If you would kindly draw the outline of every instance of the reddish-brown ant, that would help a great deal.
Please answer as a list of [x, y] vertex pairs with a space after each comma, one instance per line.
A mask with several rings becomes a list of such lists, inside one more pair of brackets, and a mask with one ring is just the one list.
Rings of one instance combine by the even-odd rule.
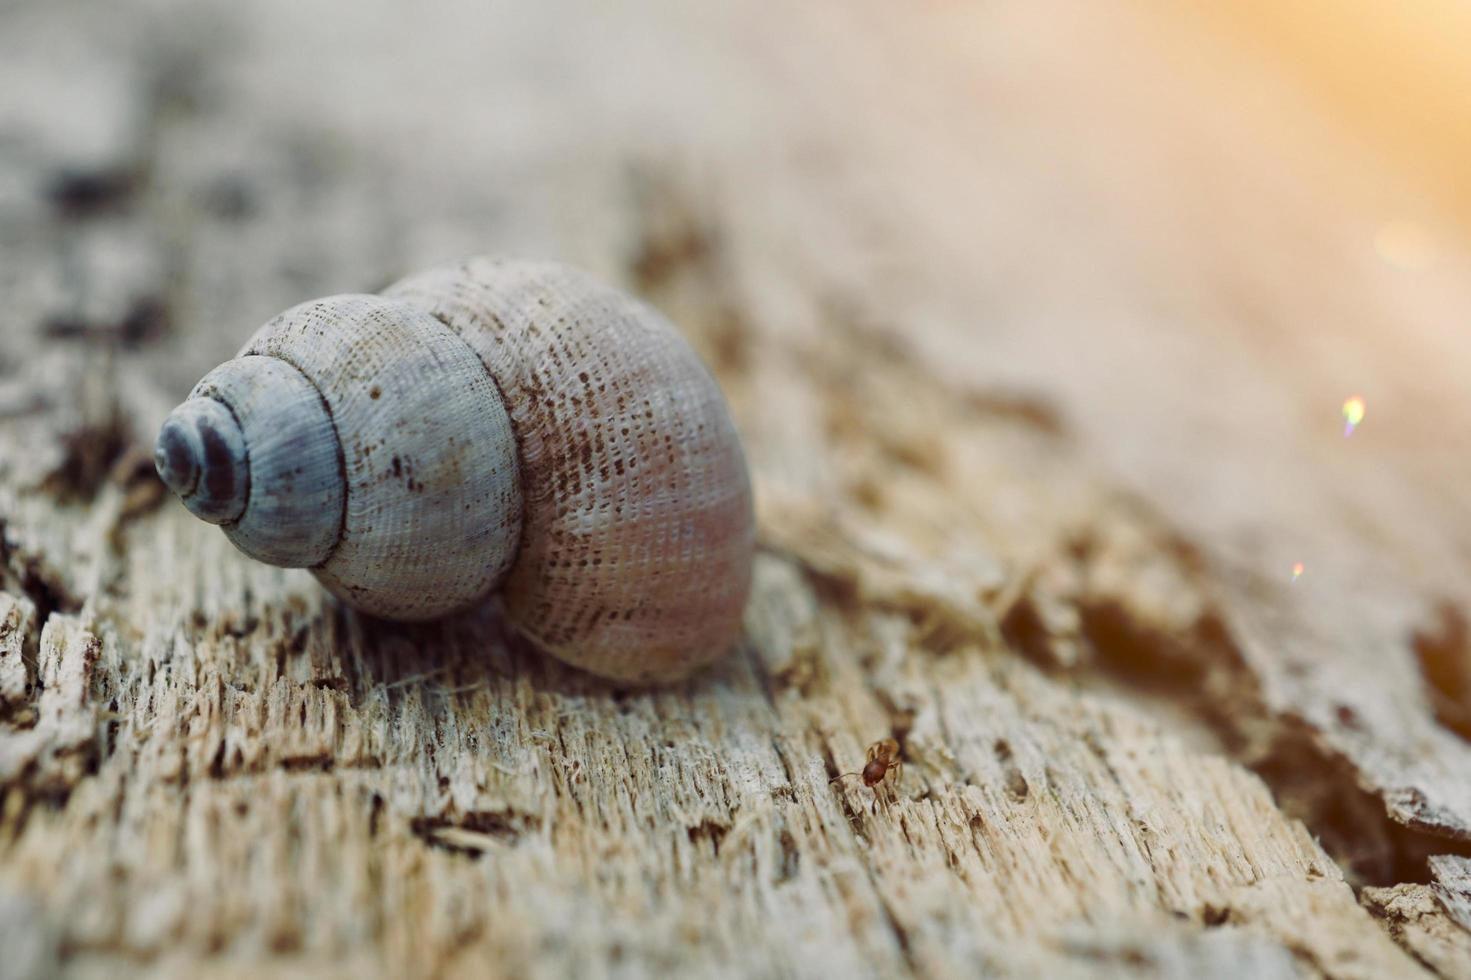
[[892, 770], [895, 783], [902, 774], [902, 763], [899, 759], [900, 747], [894, 738], [886, 738], [873, 743], [867, 748], [866, 763], [861, 772], [842, 773], [829, 782], [834, 783], [851, 776], [860, 777], [865, 786], [874, 792], [874, 808], [876, 812], [879, 795], [879, 786]]

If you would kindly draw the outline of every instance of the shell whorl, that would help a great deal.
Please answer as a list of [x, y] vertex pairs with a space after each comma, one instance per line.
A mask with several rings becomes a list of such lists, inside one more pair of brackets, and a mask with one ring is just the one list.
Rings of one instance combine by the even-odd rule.
[[291, 365], [272, 357], [238, 357], [216, 368], [197, 384], [186, 404], [207, 403], [226, 406], [232, 418], [239, 421], [245, 455], [245, 499], [222, 529], [238, 548], [263, 562], [292, 567], [309, 567], [327, 559], [341, 535], [343, 492], [340, 470], [341, 451], [332, 422], [314, 385]]
[[392, 619], [428, 619], [469, 605], [499, 587], [510, 622], [558, 658], [607, 677], [635, 681], [675, 679], [725, 653], [737, 635], [750, 584], [754, 531], [751, 490], [740, 443], [717, 385], [677, 330], [654, 310], [570, 268], [553, 263], [479, 259], [406, 278], [378, 295], [336, 296], [295, 306], [261, 328], [235, 357], [205, 377], [164, 426], [155, 452], [159, 473], [197, 515], [220, 525], [242, 551], [273, 564], [309, 568], [326, 587], [357, 609]]
[[311, 382], [331, 419], [341, 451], [339, 483], [344, 489], [340, 535], [330, 554], [310, 567], [317, 578], [348, 603], [375, 615], [398, 620], [427, 620], [465, 607], [482, 597], [501, 579], [516, 554], [522, 522], [515, 444], [501, 395], [472, 350], [449, 329], [420, 308], [381, 296], [345, 295], [299, 304], [262, 327], [242, 350], [242, 361], [253, 355], [286, 361]]
[[504, 394], [519, 446], [525, 513], [521, 552], [502, 587], [508, 616], [517, 627], [558, 658], [599, 674], [626, 680], [663, 680], [679, 677], [725, 653], [737, 635], [750, 583], [755, 528], [750, 484], [740, 443], [719, 388], [697, 356], [672, 325], [652, 309], [574, 269], [555, 263], [477, 259], [407, 278], [384, 292], [430, 312], [472, 346]]
[[237, 420], [228, 406], [211, 397], [192, 397], [173, 411], [161, 429], [155, 447], [155, 467], [164, 482], [198, 518], [214, 524], [225, 524], [237, 520], [245, 510], [249, 491], [249, 472], [245, 437]]

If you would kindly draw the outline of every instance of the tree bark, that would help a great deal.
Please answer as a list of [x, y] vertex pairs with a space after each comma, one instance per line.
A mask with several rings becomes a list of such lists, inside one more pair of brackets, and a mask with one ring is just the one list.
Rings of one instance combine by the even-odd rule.
[[[772, 13], [754, 2], [697, 10], [673, 0], [612, 9], [593, 3], [424, 13], [394, 4], [17, 4], [0, 15], [0, 743], [0, 973], [49, 974], [636, 975], [1471, 976], [1471, 554], [1465, 385], [1468, 263], [1420, 190], [1398, 179], [1268, 65], [1179, 13], [1146, 6], [844, 4]], [[756, 485], [761, 543], [745, 638], [720, 665], [677, 687], [625, 690], [556, 664], [512, 634], [494, 605], [440, 623], [403, 627], [342, 609], [305, 573], [255, 565], [165, 495], [151, 472], [151, 436], [169, 407], [274, 312], [328, 292], [367, 291], [430, 264], [482, 251], [571, 260], [659, 305], [683, 328], [722, 382], [743, 433]], [[851, 779], [868, 743], [898, 739], [905, 767], [881, 801]], [[1345, 438], [1339, 404], [1364, 395], [1366, 420]]]

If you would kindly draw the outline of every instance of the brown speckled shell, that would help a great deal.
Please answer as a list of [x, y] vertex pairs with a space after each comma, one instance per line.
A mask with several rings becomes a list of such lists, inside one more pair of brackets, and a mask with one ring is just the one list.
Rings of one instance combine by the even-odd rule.
[[558, 658], [607, 677], [634, 681], [675, 679], [727, 652], [737, 635], [750, 584], [754, 529], [751, 489], [738, 437], [718, 387], [680, 334], [658, 313], [573, 269], [553, 263], [478, 259], [407, 278], [383, 294], [425, 310], [456, 333], [476, 352], [500, 388], [516, 439], [524, 512], [519, 554], [501, 587], [508, 616], [518, 628]]

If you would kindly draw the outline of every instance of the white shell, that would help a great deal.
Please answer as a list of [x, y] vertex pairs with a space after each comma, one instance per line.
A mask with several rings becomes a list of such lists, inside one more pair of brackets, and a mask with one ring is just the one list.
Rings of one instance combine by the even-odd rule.
[[326, 560], [338, 542], [346, 490], [341, 475], [341, 454], [332, 420], [315, 385], [289, 363], [274, 357], [251, 356], [237, 358], [213, 370], [193, 390], [189, 404], [219, 404], [228, 408], [234, 418], [243, 420], [242, 449], [248, 445], [246, 491], [249, 507], [243, 505], [224, 530], [239, 549], [270, 564], [310, 567]]
[[521, 552], [503, 588], [508, 615], [520, 629], [562, 659], [603, 675], [634, 679], [675, 677], [724, 653], [737, 633], [749, 589], [754, 536], [751, 490], [740, 442], [717, 384], [675, 328], [655, 311], [569, 267], [553, 263], [480, 259], [414, 276], [384, 291], [432, 312], [475, 349], [505, 395], [520, 448], [525, 514]]
[[[550, 263], [478, 259], [409, 278], [377, 296], [342, 296], [301, 304], [264, 326], [234, 359], [210, 373], [161, 431], [157, 453], [159, 472], [197, 514], [223, 524], [239, 548], [267, 562], [310, 568], [329, 589], [357, 608], [393, 619], [424, 619], [465, 607], [499, 587], [509, 619], [527, 636], [562, 659], [602, 675], [628, 680], [673, 679], [724, 653], [736, 637], [749, 586], [754, 530], [750, 486], [740, 445], [718, 387], [677, 331], [653, 310], [568, 267]], [[213, 474], [205, 462], [232, 469]], [[218, 450], [203, 458], [205, 440]]]
[[328, 558], [312, 568], [324, 585], [354, 606], [389, 619], [426, 620], [463, 607], [484, 595], [503, 575], [515, 554], [521, 523], [514, 440], [500, 395], [473, 352], [442, 324], [417, 307], [376, 296], [339, 296], [301, 304], [262, 327], [240, 353], [276, 357], [296, 367], [319, 391], [335, 424], [347, 494], [337, 544]]

